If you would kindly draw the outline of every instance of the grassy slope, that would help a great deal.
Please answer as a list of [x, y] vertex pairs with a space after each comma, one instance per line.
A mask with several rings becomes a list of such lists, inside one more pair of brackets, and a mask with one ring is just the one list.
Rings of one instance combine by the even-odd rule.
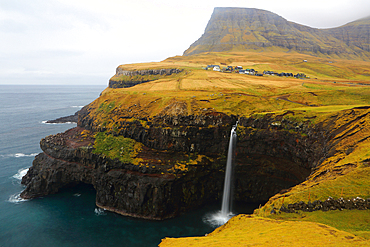
[[[179, 102], [185, 103], [187, 107], [181, 114], [200, 114], [211, 111], [215, 111], [244, 116], [269, 113], [280, 114], [289, 110], [295, 112], [294, 116], [286, 115], [296, 121], [309, 121], [313, 124], [320, 122], [325, 124], [331, 116], [340, 114], [336, 118], [345, 120], [350, 117], [345, 110], [370, 104], [370, 62], [338, 60], [312, 57], [307, 55], [280, 53], [214, 53], [184, 57], [173, 57], [159, 63], [151, 63], [124, 65], [125, 69], [170, 68], [177, 67], [186, 70], [181, 75], [165, 78], [124, 89], [106, 89], [100, 97], [90, 105], [92, 115], [95, 115], [97, 123], [103, 125], [109, 130], [114, 130], [121, 115], [130, 116], [134, 122], [143, 117], [150, 118], [158, 114], [178, 114], [175, 110], [164, 110], [169, 104]], [[283, 197], [279, 193], [254, 214], [264, 217], [269, 217], [268, 211], [273, 207], [292, 202], [325, 199], [329, 196], [349, 198], [357, 196], [370, 197], [370, 183], [368, 179], [370, 172], [369, 163], [365, 160], [370, 157], [370, 140], [366, 139], [360, 143], [356, 141], [370, 135], [369, 119], [360, 124], [361, 131], [340, 143], [336, 154], [324, 162], [320, 169], [316, 170], [308, 180], [292, 189]], [[259, 77], [202, 70], [208, 64], [235, 65], [240, 65], [246, 68], [253, 68], [259, 71], [268, 70], [279, 72], [305, 73], [310, 79], [281, 78], [269, 76]], [[348, 213], [339, 211], [327, 213], [316, 212], [302, 218], [309, 221], [320, 222], [345, 230], [366, 238], [370, 238], [367, 227], [345, 227]], [[225, 241], [230, 241], [238, 246], [237, 241], [242, 241], [242, 235], [267, 236], [266, 240], [276, 237], [280, 230], [274, 228], [281, 223], [266, 221], [271, 227], [271, 231], [261, 232], [256, 229], [244, 230], [243, 225], [256, 218], [237, 221], [233, 220], [233, 227], [238, 228], [239, 234], [228, 235], [222, 230], [217, 230], [218, 234], [213, 234], [212, 238], [221, 238]], [[319, 233], [325, 228], [312, 224], [318, 229], [316, 239], [327, 241], [329, 236], [341, 241], [354, 241], [358, 238], [342, 239], [343, 233], [333, 233], [330, 229], [328, 235]], [[299, 229], [294, 235], [310, 242], [304, 229], [308, 228], [306, 224], [290, 223], [283, 222], [289, 227], [281, 230], [285, 234], [290, 226]], [[368, 219], [357, 212], [359, 226], [364, 226]], [[284, 221], [297, 220], [296, 214], [285, 214]], [[354, 122], [350, 127], [356, 129], [358, 125]], [[175, 246], [181, 246], [179, 239]], [[353, 148], [348, 154], [346, 153], [349, 148]], [[140, 120], [143, 125], [146, 121]], [[325, 217], [330, 214], [334, 217]], [[341, 124], [339, 119], [337, 125]], [[187, 243], [188, 239], [183, 240]]]
[[342, 231], [326, 225], [318, 223], [301, 221], [289, 221], [277, 220], [245, 215], [239, 215], [234, 217], [226, 224], [217, 229], [206, 237], [190, 237], [177, 239], [173, 238], [165, 238], [159, 246], [162, 247], [171, 246], [175, 247], [202, 246], [206, 247], [213, 246], [368, 246], [369, 242], [348, 232]]

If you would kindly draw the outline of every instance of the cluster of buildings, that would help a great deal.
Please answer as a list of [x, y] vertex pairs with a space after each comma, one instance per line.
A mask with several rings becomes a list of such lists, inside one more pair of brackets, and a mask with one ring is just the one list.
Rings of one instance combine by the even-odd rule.
[[297, 73], [295, 76], [293, 73], [289, 73], [283, 72], [279, 73], [271, 71], [264, 71], [263, 74], [265, 75], [269, 75], [282, 77], [286, 77], [303, 78], [307, 78], [307, 76], [306, 75], [302, 73]]
[[259, 76], [267, 75], [283, 77], [285, 77], [306, 78], [306, 75], [302, 73], [299, 73], [295, 75], [293, 73], [289, 73], [283, 72], [279, 73], [271, 71], [263, 71], [263, 73], [258, 73], [260, 72], [253, 70], [255, 69], [245, 69], [244, 70], [242, 66], [234, 66], [236, 67], [229, 66], [221, 68], [219, 65], [207, 65], [207, 67], [203, 69], [207, 70], [211, 70], [221, 72], [232, 73], [232, 72], [241, 74], [245, 74]]

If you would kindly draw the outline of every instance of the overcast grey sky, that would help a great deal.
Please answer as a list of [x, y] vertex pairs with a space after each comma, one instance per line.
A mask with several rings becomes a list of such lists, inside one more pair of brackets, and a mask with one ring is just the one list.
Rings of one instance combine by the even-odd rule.
[[171, 56], [180, 55], [195, 41], [201, 36], [213, 11], [213, 7], [235, 7], [258, 8], [271, 11], [290, 21], [318, 28], [336, 27], [364, 17], [370, 16], [370, 0], [242, 0], [186, 0], [180, 1], [174, 0], [46, 0], [0, 0], [0, 84], [107, 84], [108, 80], [115, 72], [115, 68], [121, 64], [156, 61], [161, 61]]

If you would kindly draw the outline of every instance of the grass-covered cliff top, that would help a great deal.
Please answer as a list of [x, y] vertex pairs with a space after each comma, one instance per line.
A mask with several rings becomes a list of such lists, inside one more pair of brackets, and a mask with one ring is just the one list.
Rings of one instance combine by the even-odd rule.
[[[231, 243], [239, 247], [238, 241], [247, 241], [241, 236], [248, 236], [250, 243], [269, 245], [268, 241], [275, 238], [279, 235], [288, 237], [292, 236], [316, 245], [316, 239], [320, 243], [340, 242], [344, 246], [351, 243], [364, 244], [365, 240], [351, 234], [370, 239], [369, 219], [367, 211], [347, 211], [319, 212], [296, 214], [280, 214], [276, 217], [283, 221], [266, 220], [272, 208], [299, 201], [325, 200], [330, 196], [336, 198], [370, 197], [369, 167], [370, 153], [370, 109], [355, 110], [354, 116], [351, 109], [370, 105], [370, 62], [351, 60], [341, 60], [290, 53], [265, 53], [220, 53], [202, 54], [185, 57], [173, 57], [157, 63], [122, 65], [125, 70], [138, 70], [162, 68], [181, 68], [182, 73], [137, 85], [133, 87], [116, 89], [107, 88], [98, 99], [91, 103], [88, 108], [96, 126], [100, 125], [109, 131], [114, 129], [120, 117], [134, 121], [139, 121], [143, 125], [153, 117], [159, 115], [198, 115], [206, 113], [219, 112], [242, 116], [262, 116], [267, 113], [278, 115], [290, 111], [295, 112], [286, 116], [297, 122], [305, 121], [314, 124], [320, 123], [335, 128], [347, 128], [348, 131], [338, 132], [336, 153], [329, 158], [303, 183], [294, 187], [286, 195], [279, 194], [271, 198], [269, 202], [258, 210], [252, 218], [241, 217], [234, 219], [226, 226], [207, 237], [179, 240], [165, 240], [163, 246], [217, 246], [221, 243]], [[202, 69], [209, 64], [216, 64], [222, 67], [231, 66], [241, 66], [261, 72], [265, 70], [279, 72], [304, 73], [309, 78], [299, 79], [288, 77], [266, 76], [261, 77], [234, 73], [224, 73]], [[298, 220], [323, 223], [351, 233], [345, 233], [316, 223], [294, 222]], [[263, 220], [267, 230], [255, 228]], [[349, 222], [350, 217], [357, 217], [357, 223]], [[227, 229], [234, 229], [235, 233], [229, 233]], [[344, 140], [340, 135], [349, 135]], [[307, 233], [308, 228], [313, 232]]]
[[[118, 116], [120, 113], [138, 118], [143, 117], [150, 117], [163, 113], [171, 114], [170, 109], [164, 109], [173, 102], [182, 102], [181, 115], [201, 114], [208, 111], [214, 111], [243, 116], [260, 113], [294, 110], [314, 115], [369, 104], [370, 100], [370, 62], [347, 60], [324, 59], [306, 55], [285, 53], [214, 53], [183, 57], [173, 57], [159, 63], [153, 63], [122, 65], [125, 70], [138, 70], [162, 68], [179, 68], [185, 72], [123, 89], [117, 89], [107, 88], [99, 99], [90, 105], [101, 118]], [[290, 77], [265, 76], [261, 77], [234, 73], [224, 73], [203, 69], [209, 64], [217, 64], [222, 67], [229, 66], [241, 66], [261, 72], [265, 71], [303, 73], [310, 78], [298, 79]], [[174, 114], [179, 114], [175, 109]]]

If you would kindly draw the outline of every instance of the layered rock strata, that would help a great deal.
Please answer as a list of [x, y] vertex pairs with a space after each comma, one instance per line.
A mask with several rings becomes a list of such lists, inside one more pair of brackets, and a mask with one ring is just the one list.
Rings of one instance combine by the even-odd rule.
[[[85, 108], [80, 113], [78, 127], [56, 135], [46, 137], [39, 142], [43, 152], [36, 157], [32, 166], [21, 182], [27, 186], [21, 195], [22, 198], [32, 198], [58, 192], [61, 188], [81, 183], [92, 184], [96, 190], [96, 204], [100, 207], [125, 215], [149, 219], [163, 219], [173, 217], [189, 210], [221, 198], [228, 141], [231, 128], [238, 118], [220, 113], [212, 113], [203, 115], [177, 116], [164, 115], [155, 117], [149, 121], [122, 121], [118, 132], [111, 133], [130, 138], [142, 143], [144, 147], [136, 157], [141, 161], [137, 164], [125, 163], [116, 159], [111, 159], [93, 152], [94, 138], [85, 136], [83, 131], [110, 131], [102, 130], [90, 116], [89, 111]], [[325, 146], [326, 140], [319, 129], [310, 128], [303, 123], [295, 123], [278, 117], [268, 116], [259, 119], [245, 118], [239, 119], [235, 180], [235, 200], [247, 202], [258, 202], [265, 201], [278, 192], [303, 181], [310, 174], [311, 167], [319, 165], [320, 159], [326, 152]], [[178, 163], [189, 160], [184, 169], [174, 169]], [[200, 158], [195, 162], [190, 162], [192, 156]]]

